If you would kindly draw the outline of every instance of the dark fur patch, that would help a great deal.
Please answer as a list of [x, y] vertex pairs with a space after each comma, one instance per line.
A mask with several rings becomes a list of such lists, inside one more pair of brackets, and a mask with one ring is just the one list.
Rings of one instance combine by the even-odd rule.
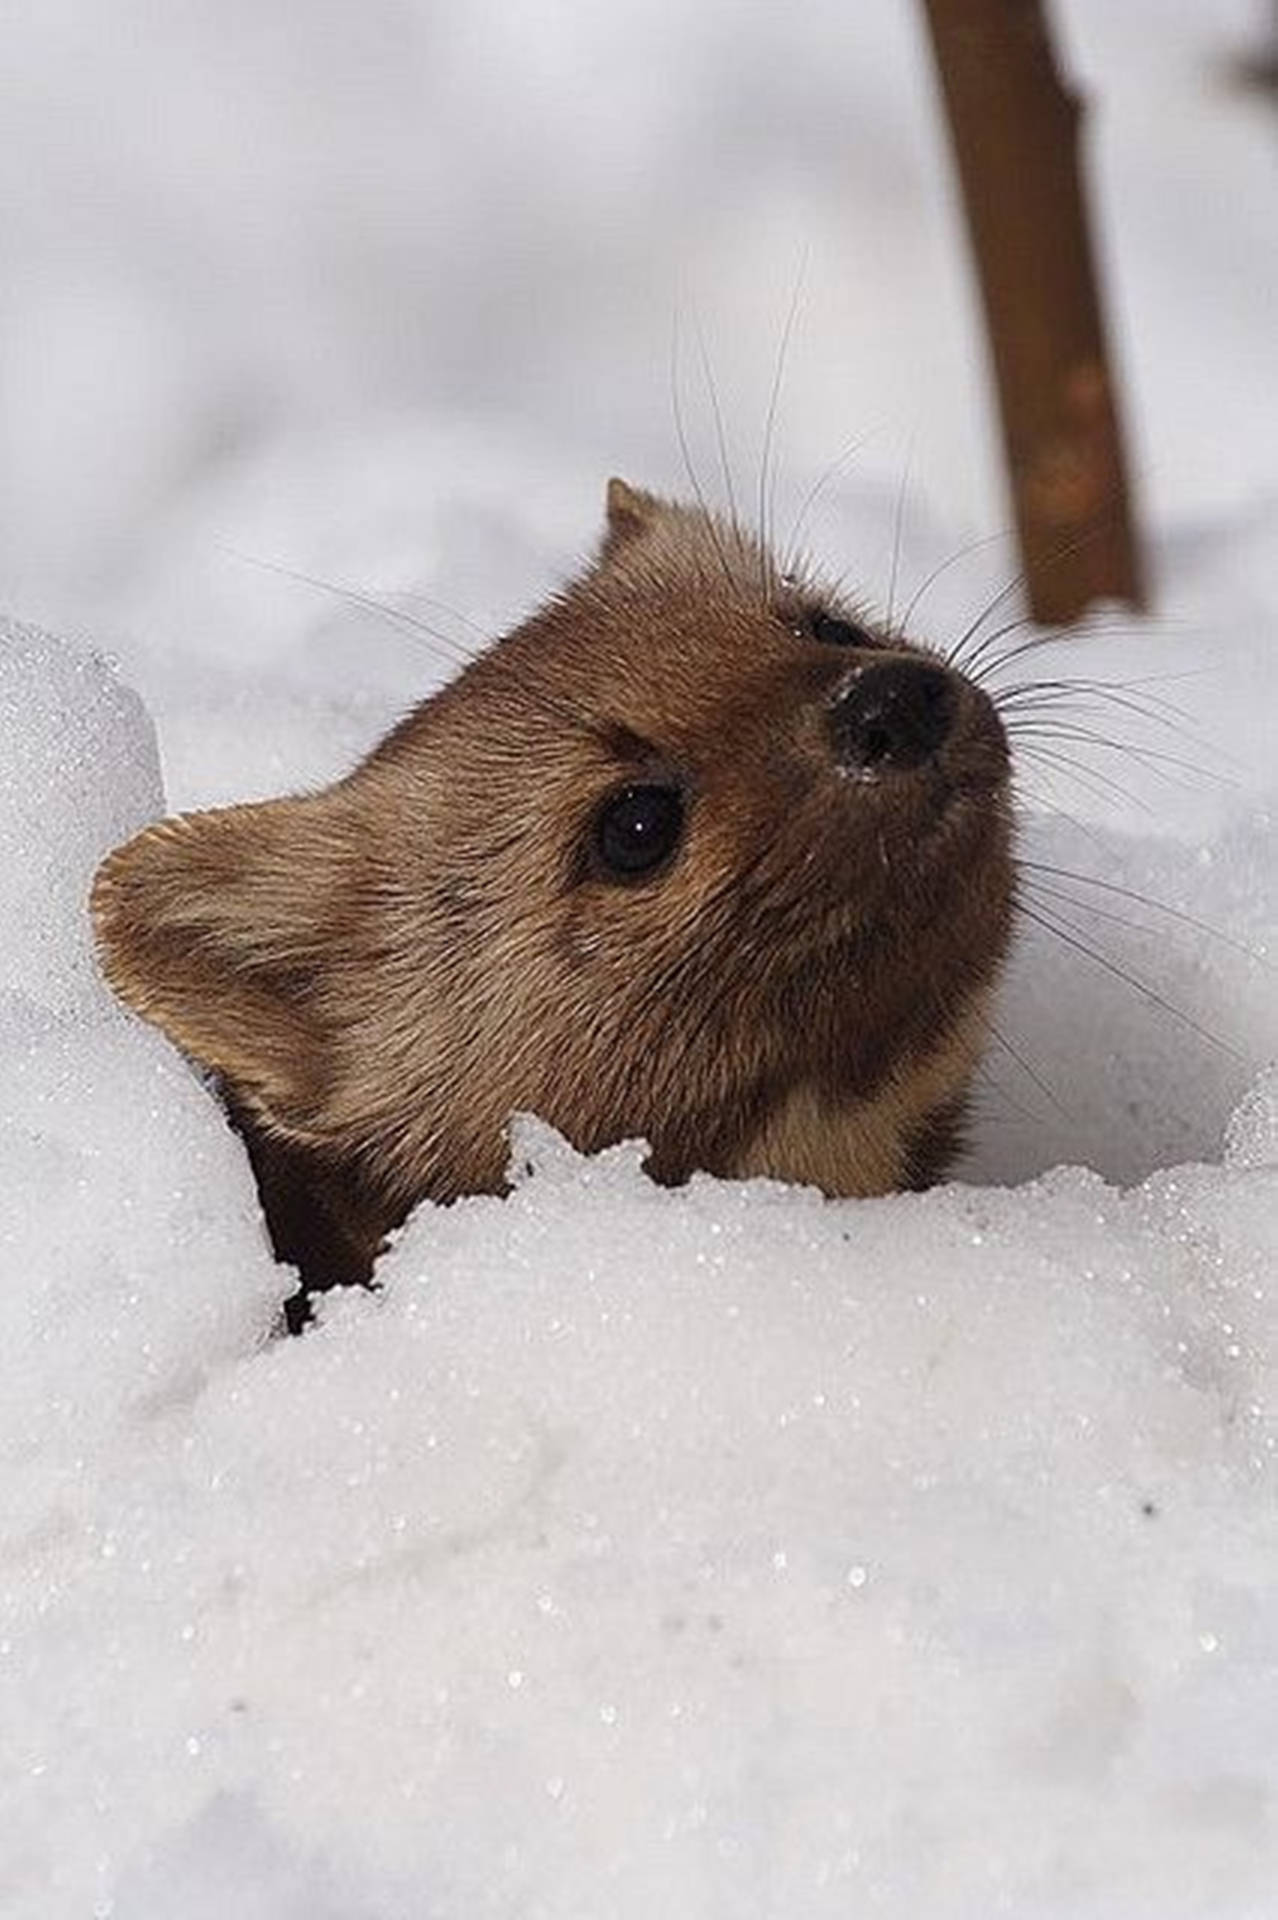
[[914, 1191], [922, 1191], [936, 1185], [961, 1149], [966, 1096], [946, 1100], [921, 1120], [907, 1137], [905, 1148], [908, 1188]]

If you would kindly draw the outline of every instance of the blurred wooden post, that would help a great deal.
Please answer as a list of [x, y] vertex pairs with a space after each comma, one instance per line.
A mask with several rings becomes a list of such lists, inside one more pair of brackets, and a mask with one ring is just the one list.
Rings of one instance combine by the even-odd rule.
[[1278, 98], [1278, 0], [1271, 0], [1267, 33], [1262, 29], [1260, 42], [1254, 51], [1239, 60], [1236, 68], [1237, 76], [1244, 85], [1268, 92]]
[[1099, 598], [1144, 605], [1143, 569], [1134, 528], [1117, 404], [1112, 385], [1078, 163], [1082, 103], [1059, 76], [1043, 0], [922, 0], [938, 69], [980, 285], [998, 392], [1005, 450], [1031, 610], [1040, 623], [1067, 624]]

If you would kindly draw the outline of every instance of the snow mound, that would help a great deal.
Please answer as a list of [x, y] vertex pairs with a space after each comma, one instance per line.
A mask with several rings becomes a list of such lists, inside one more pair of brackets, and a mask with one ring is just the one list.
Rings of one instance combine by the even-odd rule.
[[122, 1014], [95, 973], [87, 911], [89, 883], [99, 857], [163, 808], [152, 727], [140, 703], [98, 658], [24, 626], [0, 623], [0, 858], [5, 910], [0, 936], [0, 1243], [4, 1262], [0, 1325], [5, 1381], [0, 1461], [9, 1552], [20, 1559], [32, 1552], [56, 1587], [67, 1541], [94, 1522], [91, 1491], [80, 1478], [85, 1459], [113, 1430], [197, 1389], [207, 1366], [228, 1348], [240, 1351], [269, 1327], [279, 1292], [242, 1153], [194, 1075], [159, 1038]]
[[1111, 821], [1098, 830], [1039, 814], [1026, 819], [1020, 840], [1022, 920], [995, 1016], [996, 1031], [974, 1099], [971, 1149], [961, 1171], [976, 1179], [1021, 1180], [1056, 1162], [1085, 1162], [1120, 1184], [1133, 1184], [1157, 1167], [1217, 1156], [1223, 1124], [1261, 1070], [1278, 1058], [1278, 841], [1274, 829], [1276, 796], [1242, 800], [1216, 836], [1203, 831], [1195, 843], [1137, 833]]
[[[1269, 1783], [1278, 1668], [1273, 1554], [1276, 1168], [1185, 1168], [1124, 1195], [1083, 1171], [1061, 1171], [1015, 1193], [968, 1189], [837, 1205], [764, 1182], [653, 1188], [633, 1147], [584, 1161], [537, 1124], [517, 1131], [513, 1196], [420, 1213], [386, 1263], [380, 1296], [336, 1299], [309, 1336], [208, 1357], [180, 1391], [157, 1395], [91, 1450], [76, 1419], [53, 1452], [63, 1472], [10, 1563], [5, 1732], [14, 1785], [3, 1864], [14, 1919], [90, 1910], [124, 1920], [227, 1910], [267, 1915], [648, 1915], [1041, 1912], [1157, 1919], [1261, 1910], [1278, 1867]], [[94, 1317], [107, 1344], [130, 1324], [110, 1297]]]
[[4, 876], [5, 925], [0, 940], [0, 989], [27, 994], [41, 1006], [58, 1012], [103, 994], [91, 958], [88, 922], [83, 910], [94, 868], [106, 852], [164, 809], [154, 731], [143, 704], [98, 657], [0, 615], [0, 871]]
[[1241, 1168], [1262, 1168], [1278, 1166], [1278, 1069], [1271, 1069], [1261, 1076], [1233, 1115], [1226, 1137], [1225, 1158], [1228, 1165]]

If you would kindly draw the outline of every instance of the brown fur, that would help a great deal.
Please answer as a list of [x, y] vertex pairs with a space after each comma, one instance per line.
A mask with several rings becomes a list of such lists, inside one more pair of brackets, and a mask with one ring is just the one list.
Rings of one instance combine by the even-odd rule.
[[[165, 820], [111, 855], [98, 873], [92, 905], [104, 972], [122, 998], [218, 1075], [248, 1136], [277, 1248], [313, 1284], [366, 1277], [383, 1236], [417, 1200], [502, 1190], [511, 1111], [534, 1110], [587, 1152], [629, 1135], [648, 1138], [655, 1177], [678, 1182], [694, 1170], [811, 1180], [833, 1194], [873, 1194], [933, 1177], [953, 1139], [1009, 929], [1012, 880], [1006, 742], [985, 696], [953, 675], [957, 716], [939, 752], [920, 768], [853, 775], [834, 763], [830, 705], [868, 661], [916, 657], [918, 649], [879, 637], [870, 652], [813, 638], [812, 607], [856, 619], [818, 589], [780, 578], [771, 560], [739, 530], [612, 482], [599, 563], [402, 722], [353, 773], [322, 793]], [[591, 821], [612, 791], [651, 779], [677, 781], [686, 799], [686, 838], [666, 870], [626, 885], [600, 874], [590, 857]]]

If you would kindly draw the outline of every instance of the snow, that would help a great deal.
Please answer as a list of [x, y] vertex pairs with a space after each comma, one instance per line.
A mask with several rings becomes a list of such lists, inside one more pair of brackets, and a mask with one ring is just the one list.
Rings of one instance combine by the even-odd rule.
[[93, 869], [107, 850], [154, 815], [162, 803], [153, 730], [142, 707], [98, 658], [9, 622], [0, 628], [0, 846], [7, 909], [0, 959], [0, 1044], [4, 1091], [0, 1120], [0, 1238], [7, 1281], [0, 1295], [6, 1368], [2, 1450], [10, 1554], [75, 1536], [85, 1511], [81, 1489], [66, 1504], [85, 1452], [146, 1409], [195, 1390], [207, 1369], [244, 1351], [245, 1340], [270, 1329], [278, 1290], [242, 1157], [193, 1072], [159, 1038], [126, 1019], [96, 975], [84, 900]]
[[141, 703], [100, 661], [21, 624], [0, 617], [0, 865], [5, 873], [7, 922], [0, 958], [0, 985], [6, 993], [23, 994], [53, 1011], [63, 1011], [101, 995], [83, 903], [92, 874], [106, 852], [153, 817], [164, 804], [153, 729]]
[[0, 623], [0, 1905], [7, 1920], [398, 1920], [892, 1916], [905, 1920], [1262, 1920], [1278, 1883], [1278, 905], [1272, 703], [1278, 456], [1262, 402], [1275, 374], [1267, 111], [1223, 78], [1264, 10], [1200, 0], [1063, 0], [1068, 49], [1102, 100], [1094, 147], [1159, 600], [1149, 625], [1106, 615], [1033, 668], [1114, 681], [1143, 711], [1080, 692], [1070, 713], [1115, 740], [1024, 762], [1026, 901], [1099, 956], [1027, 925], [1000, 1006], [962, 1180], [927, 1195], [835, 1204], [764, 1182], [652, 1188], [631, 1145], [586, 1161], [530, 1117], [514, 1124], [511, 1196], [419, 1211], [384, 1262], [379, 1295], [331, 1299], [304, 1340], [277, 1337], [281, 1295], [241, 1151], [193, 1069], [115, 1005], [93, 971], [84, 895], [100, 854], [166, 807], [213, 804], [328, 779], [589, 549], [607, 472], [686, 492], [670, 409], [670, 315], [680, 311], [679, 393], [698, 471], [722, 494], [697, 332], [705, 334], [742, 499], [753, 501], [780, 332], [801, 288], [777, 427], [776, 526], [783, 538], [821, 474], [860, 438], [807, 515], [806, 543], [899, 608], [942, 562], [915, 624], [955, 638], [1010, 578], [962, 268], [925, 64], [905, 8], [815, 0], [804, 19], [634, 0], [604, 11], [372, 5], [298, 15], [280, 0], [170, 10], [30, 2], [11, 25], [0, 99], [14, 152], [0, 280], [0, 599], [20, 617]]

